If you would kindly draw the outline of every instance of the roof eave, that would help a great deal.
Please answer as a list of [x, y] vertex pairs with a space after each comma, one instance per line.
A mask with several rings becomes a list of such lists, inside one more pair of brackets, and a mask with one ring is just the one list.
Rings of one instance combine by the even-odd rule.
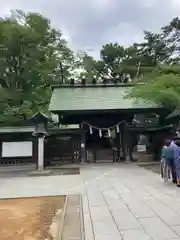
[[102, 87], [100, 88], [113, 87], [132, 87], [138, 85], [145, 85], [142, 83], [120, 83], [114, 84], [116, 83], [102, 84], [104, 83], [93, 84], [89, 83], [85, 84], [81, 84], [77, 83], [78, 84], [63, 84], [51, 85], [52, 90], [53, 89], [58, 88], [93, 88], [91, 87], [96, 88]]

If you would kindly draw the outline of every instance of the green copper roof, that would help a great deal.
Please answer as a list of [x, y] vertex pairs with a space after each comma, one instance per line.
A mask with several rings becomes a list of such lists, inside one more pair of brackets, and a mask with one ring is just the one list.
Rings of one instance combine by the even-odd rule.
[[142, 101], [130, 99], [125, 98], [127, 94], [133, 87], [124, 87], [120, 86], [114, 87], [95, 87], [63, 87], [55, 88], [53, 91], [49, 107], [49, 111], [57, 111], [90, 110], [104, 110], [127, 109], [131, 109], [155, 108], [158, 106], [154, 104], [147, 104]]

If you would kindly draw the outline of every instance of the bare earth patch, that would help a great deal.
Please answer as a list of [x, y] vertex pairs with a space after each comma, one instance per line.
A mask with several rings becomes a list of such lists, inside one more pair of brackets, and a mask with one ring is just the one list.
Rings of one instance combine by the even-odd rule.
[[26, 198], [14, 199], [0, 200], [0, 239], [3, 240], [45, 240], [52, 240], [53, 238], [49, 235], [49, 230], [56, 212], [63, 208], [65, 200], [65, 196], [57, 196], [53, 197], [44, 197]]

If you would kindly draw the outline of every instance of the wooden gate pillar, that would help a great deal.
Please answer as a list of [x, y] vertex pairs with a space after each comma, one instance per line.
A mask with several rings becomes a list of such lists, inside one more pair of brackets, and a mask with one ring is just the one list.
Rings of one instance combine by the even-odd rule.
[[128, 142], [127, 137], [127, 133], [125, 128], [124, 126], [121, 130], [121, 134], [120, 132], [121, 137], [121, 141], [122, 155], [121, 157], [124, 162], [127, 158], [127, 140]]
[[125, 129], [124, 136], [124, 146], [125, 144], [124, 149], [125, 155], [124, 157], [126, 162], [132, 161], [132, 146], [131, 148], [132, 141], [131, 137], [128, 131], [126, 130], [128, 129]]
[[80, 153], [81, 157], [81, 164], [83, 164], [87, 162], [87, 158], [86, 145], [86, 133], [87, 132], [83, 131], [83, 126], [82, 125], [80, 126], [82, 131], [81, 136], [81, 142], [80, 147], [81, 155]]

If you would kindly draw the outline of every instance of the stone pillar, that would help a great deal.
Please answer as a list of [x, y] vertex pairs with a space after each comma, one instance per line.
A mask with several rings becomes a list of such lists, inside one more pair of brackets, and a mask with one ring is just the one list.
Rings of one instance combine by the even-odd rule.
[[44, 137], [39, 137], [38, 140], [38, 171], [43, 171], [44, 169]]

